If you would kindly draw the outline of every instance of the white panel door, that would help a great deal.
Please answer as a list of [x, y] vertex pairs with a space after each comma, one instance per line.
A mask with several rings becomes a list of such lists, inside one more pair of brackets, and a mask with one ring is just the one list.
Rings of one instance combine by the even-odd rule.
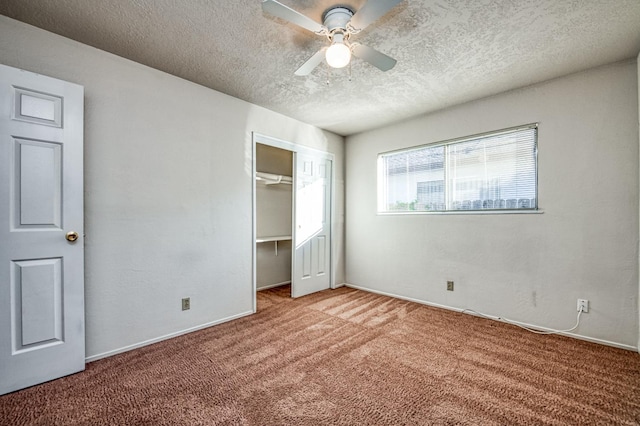
[[0, 395], [83, 370], [85, 365], [83, 223], [83, 87], [0, 64]]
[[331, 266], [331, 188], [332, 162], [319, 154], [315, 155], [296, 152], [295, 157], [293, 230], [294, 250], [291, 297], [299, 297], [315, 292], [330, 288]]

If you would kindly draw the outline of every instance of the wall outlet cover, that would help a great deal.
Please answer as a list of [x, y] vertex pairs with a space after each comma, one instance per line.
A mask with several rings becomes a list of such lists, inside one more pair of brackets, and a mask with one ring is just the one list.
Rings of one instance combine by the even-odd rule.
[[577, 302], [577, 309], [578, 311], [582, 310], [582, 313], [588, 313], [589, 311], [589, 300], [585, 299], [578, 299]]

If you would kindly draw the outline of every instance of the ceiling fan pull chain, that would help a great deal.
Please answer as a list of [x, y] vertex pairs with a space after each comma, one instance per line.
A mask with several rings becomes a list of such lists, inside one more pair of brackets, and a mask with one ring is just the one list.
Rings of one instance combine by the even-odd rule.
[[331, 68], [327, 63], [327, 68], [326, 66], [327, 72], [327, 76], [326, 85], [329, 86], [330, 84]]

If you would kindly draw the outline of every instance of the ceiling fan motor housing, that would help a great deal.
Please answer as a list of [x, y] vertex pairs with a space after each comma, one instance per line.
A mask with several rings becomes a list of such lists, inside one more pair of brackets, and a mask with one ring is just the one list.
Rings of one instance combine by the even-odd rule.
[[343, 32], [347, 30], [347, 24], [351, 19], [354, 13], [350, 9], [343, 7], [334, 7], [336, 8], [329, 9], [324, 15], [323, 23], [330, 33], [334, 32], [336, 30], [343, 30]]

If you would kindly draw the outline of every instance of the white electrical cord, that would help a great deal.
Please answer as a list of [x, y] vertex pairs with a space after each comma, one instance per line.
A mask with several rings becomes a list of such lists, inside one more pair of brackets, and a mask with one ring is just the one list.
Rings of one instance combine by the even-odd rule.
[[581, 313], [583, 312], [583, 308], [581, 307], [577, 315], [577, 320], [575, 326], [569, 329], [563, 330], [548, 330], [544, 331], [536, 330], [526, 326], [521, 325], [514, 321], [506, 318], [498, 317], [492, 317], [470, 309], [464, 309], [461, 313], [471, 313], [484, 318], [491, 319], [496, 319], [503, 322], [516, 326], [533, 333], [538, 334], [548, 335], [569, 332], [575, 330], [579, 326]]

